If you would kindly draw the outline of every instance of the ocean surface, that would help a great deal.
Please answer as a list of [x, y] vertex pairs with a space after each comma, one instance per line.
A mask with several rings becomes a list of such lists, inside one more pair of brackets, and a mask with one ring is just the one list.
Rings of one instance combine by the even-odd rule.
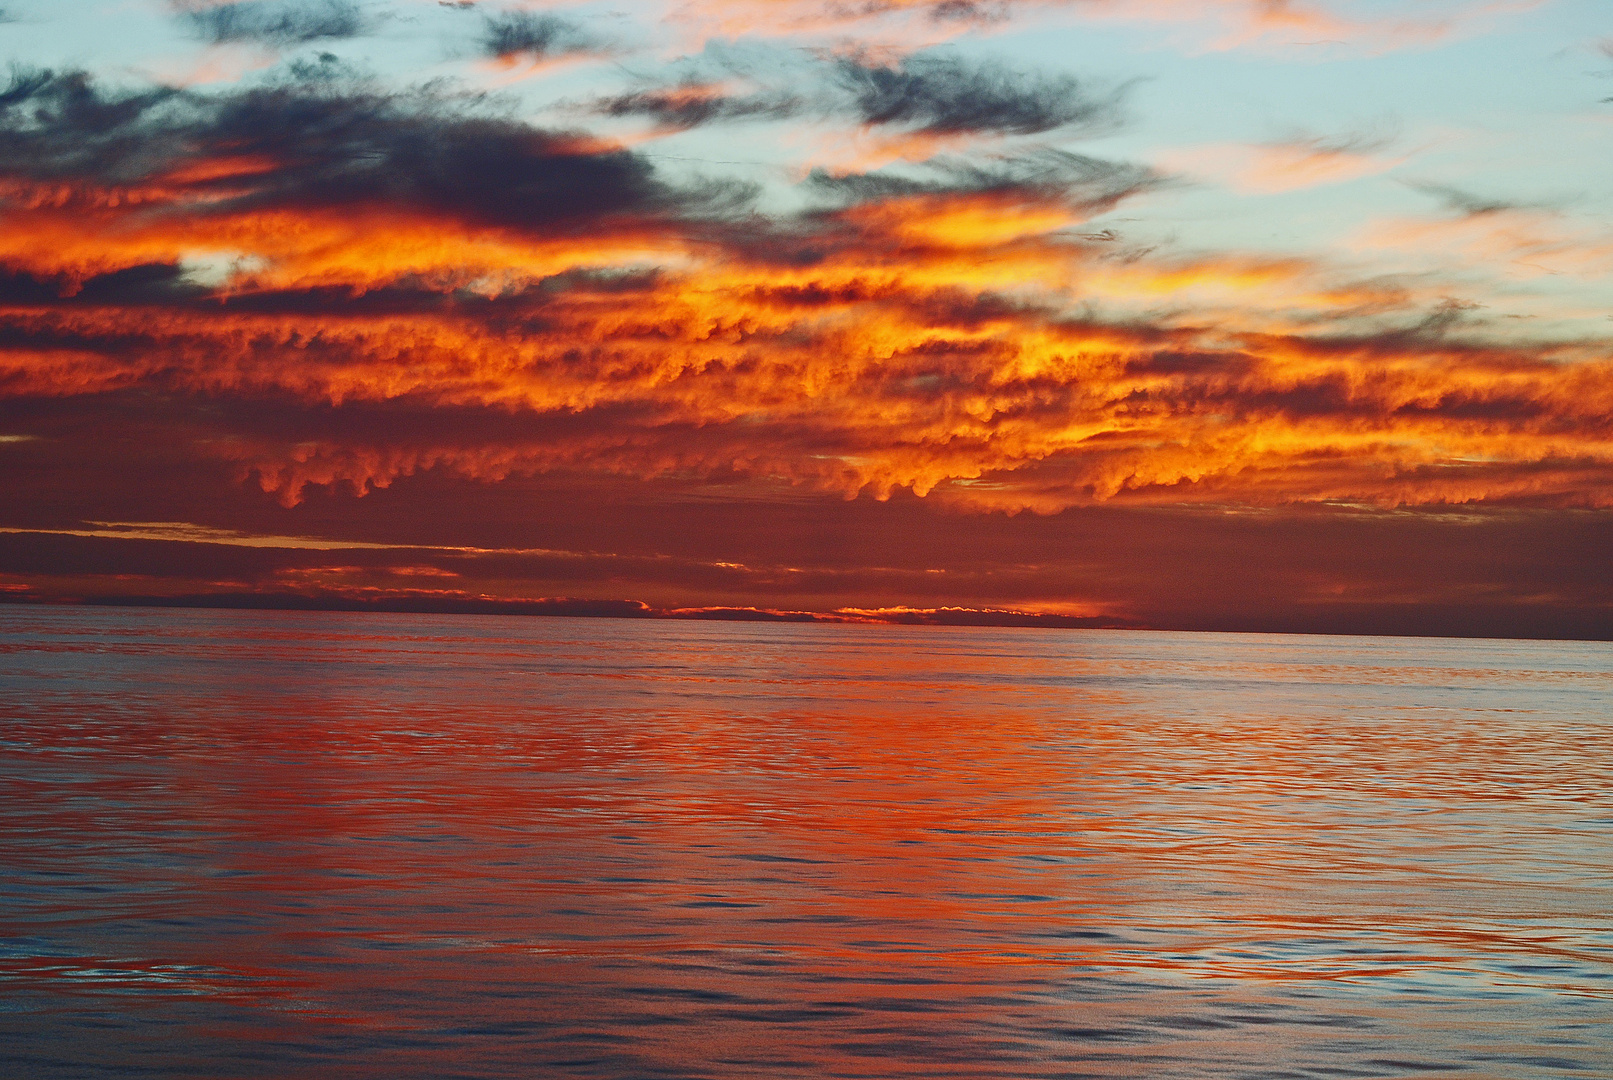
[[0, 1074], [8, 1078], [895, 1077], [1532, 1078], [1613, 1076], [1613, 646], [1589, 643], [745, 624], [401, 615], [68, 609], [0, 606]]

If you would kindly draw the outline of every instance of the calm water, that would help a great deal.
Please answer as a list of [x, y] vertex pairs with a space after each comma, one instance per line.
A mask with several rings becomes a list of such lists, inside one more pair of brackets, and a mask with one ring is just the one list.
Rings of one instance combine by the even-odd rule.
[[1613, 648], [1600, 644], [308, 614], [4, 609], [0, 613], [0, 1069], [6, 1077], [1191, 1077], [1613, 1077]]

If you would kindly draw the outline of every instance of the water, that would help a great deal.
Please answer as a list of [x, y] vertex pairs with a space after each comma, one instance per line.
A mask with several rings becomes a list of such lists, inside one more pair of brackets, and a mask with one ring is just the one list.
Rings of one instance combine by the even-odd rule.
[[1613, 649], [1604, 644], [275, 613], [7, 609], [0, 622], [0, 1075], [23, 1077], [1319, 1077], [1609, 1077], [1613, 1063]]

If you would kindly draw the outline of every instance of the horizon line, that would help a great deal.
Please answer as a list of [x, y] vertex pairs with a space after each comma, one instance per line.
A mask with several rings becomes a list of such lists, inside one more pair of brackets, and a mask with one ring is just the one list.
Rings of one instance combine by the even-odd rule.
[[830, 612], [727, 606], [656, 608], [639, 601], [599, 600], [559, 597], [530, 599], [433, 601], [420, 598], [364, 601], [352, 599], [265, 594], [215, 594], [172, 596], [43, 597], [0, 592], [0, 604], [22, 607], [79, 608], [89, 607], [203, 610], [324, 612], [360, 614], [506, 616], [837, 626], [867, 626], [984, 629], [1103, 630], [1182, 633], [1516, 641], [1613, 642], [1613, 626], [1597, 635], [1576, 636], [1543, 632], [1505, 635], [1451, 627], [1435, 629], [1345, 629], [1298, 625], [1299, 620], [1229, 620], [1215, 623], [1156, 624], [1093, 616], [1073, 616], [1005, 609], [955, 607], [924, 608], [842, 609]]

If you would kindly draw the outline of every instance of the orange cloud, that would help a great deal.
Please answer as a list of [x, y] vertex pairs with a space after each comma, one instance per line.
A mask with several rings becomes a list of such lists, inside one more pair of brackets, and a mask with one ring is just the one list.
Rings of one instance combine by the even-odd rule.
[[[502, 121], [399, 113], [378, 124], [370, 100], [318, 99], [316, 106], [361, 135], [303, 151], [293, 139], [256, 147], [234, 128], [220, 153], [190, 155], [113, 184], [104, 176], [10, 176], [0, 219], [0, 395], [57, 398], [134, 391], [339, 408], [362, 404], [451, 415], [479, 410], [517, 419], [498, 437], [399, 431], [278, 440], [259, 432], [233, 432], [196, 447], [293, 505], [310, 485], [348, 484], [359, 493], [432, 468], [488, 481], [565, 467], [643, 477], [730, 473], [884, 498], [900, 488], [973, 508], [1044, 511], [1099, 500], [1403, 503], [1531, 498], [1606, 505], [1613, 490], [1613, 366], [1606, 341], [1530, 342], [1464, 333], [1455, 306], [1426, 311], [1430, 293], [1347, 278], [1314, 261], [1236, 255], [1172, 256], [1094, 240], [1085, 223], [1152, 182], [1147, 173], [1062, 153], [1016, 161], [935, 162], [919, 173], [814, 177], [817, 210], [769, 219], [705, 193], [673, 191], [627, 152]], [[512, 179], [503, 187], [453, 161], [414, 162], [420, 135], [474, 143]], [[368, 195], [392, 173], [350, 174], [389, 154], [421, 172], [393, 198]], [[284, 99], [252, 100], [254, 108], [286, 110]]]
[[1216, 179], [1242, 194], [1274, 194], [1323, 186], [1379, 175], [1405, 162], [1406, 156], [1384, 156], [1384, 140], [1352, 138], [1333, 140], [1312, 137], [1255, 145], [1226, 143], [1191, 148], [1163, 156], [1159, 163], [1170, 170]]
[[1391, 250], [1418, 256], [1430, 252], [1457, 256], [1463, 263], [1503, 268], [1510, 277], [1527, 278], [1554, 275], [1600, 278], [1613, 274], [1613, 233], [1575, 224], [1566, 214], [1536, 207], [1502, 207], [1441, 219], [1401, 218], [1374, 223], [1360, 233], [1353, 244], [1361, 250]]
[[[432, 467], [485, 480], [567, 466], [641, 475], [732, 470], [845, 492], [948, 489], [949, 500], [984, 507], [1041, 509], [1136, 495], [1154, 499], [1452, 501], [1548, 492], [1603, 504], [1612, 459], [1613, 369], [1595, 346], [1537, 346], [1531, 353], [1448, 341], [1424, 331], [1349, 332], [1361, 308], [1394, 308], [1394, 295], [1325, 285], [1325, 272], [1303, 261], [1112, 261], [1066, 229], [1082, 215], [1062, 202], [990, 191], [902, 196], [862, 203], [818, 219], [818, 258], [803, 264], [665, 238], [656, 273], [633, 279], [654, 248], [608, 235], [538, 244], [419, 219], [375, 217], [352, 229], [319, 214], [210, 221], [265, 267], [239, 276], [217, 298], [151, 308], [81, 302], [7, 306], [0, 320], [20, 344], [0, 355], [0, 382], [10, 394], [77, 395], [145, 384], [202, 395], [290, 395], [310, 403], [403, 402], [581, 418], [565, 436], [504, 444], [227, 443], [213, 447], [290, 504], [311, 484], [349, 483], [359, 492]], [[12, 258], [47, 278], [82, 279], [89, 250], [107, 270], [179, 255], [179, 229], [125, 228], [113, 217], [97, 237], [80, 218], [79, 245], [45, 243], [26, 227], [8, 233]], [[1211, 292], [1220, 298], [1214, 325], [1181, 316], [1146, 328], [1071, 316], [1069, 307], [1092, 295], [1167, 301]], [[1322, 328], [1309, 334], [1272, 331], [1260, 303], [1305, 302]], [[396, 311], [364, 312], [360, 297], [409, 285]], [[11, 220], [64, 236], [54, 205]], [[1058, 490], [1014, 480], [1023, 469], [1044, 477], [1057, 467]]]
[[1540, 0], [1448, 0], [1411, 4], [1396, 17], [1361, 17], [1339, 0], [995, 0], [958, 3], [947, 0], [864, 0], [826, 3], [819, 0], [683, 0], [671, 7], [671, 22], [683, 26], [695, 42], [717, 37], [857, 34], [860, 43], [875, 42], [901, 48], [920, 48], [962, 34], [1034, 19], [1086, 20], [1169, 24], [1200, 47], [1219, 50], [1247, 47], [1331, 44], [1385, 50], [1426, 45], [1454, 33], [1465, 25], [1539, 6]]

